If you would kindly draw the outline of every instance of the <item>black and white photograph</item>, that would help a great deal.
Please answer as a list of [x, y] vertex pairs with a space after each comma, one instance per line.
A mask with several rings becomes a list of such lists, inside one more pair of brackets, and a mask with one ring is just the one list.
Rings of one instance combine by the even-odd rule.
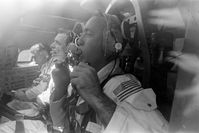
[[199, 0], [0, 0], [0, 133], [199, 133]]

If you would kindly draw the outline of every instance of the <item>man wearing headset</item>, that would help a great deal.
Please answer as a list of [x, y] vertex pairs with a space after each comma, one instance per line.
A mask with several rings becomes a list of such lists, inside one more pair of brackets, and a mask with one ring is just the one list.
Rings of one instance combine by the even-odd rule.
[[[53, 76], [55, 87], [55, 89], [51, 97], [50, 108], [51, 115], [54, 125], [60, 127], [64, 127], [65, 132], [74, 131], [72, 132], [111, 133], [132, 133], [159, 132], [163, 133], [166, 132], [167, 124], [166, 120], [162, 116], [157, 109], [157, 106], [155, 100], [155, 95], [151, 89], [143, 89], [139, 81], [131, 74], [124, 74], [120, 68], [118, 57], [124, 47], [122, 40], [122, 37], [120, 29], [120, 22], [116, 16], [105, 14], [100, 14], [90, 18], [86, 24], [83, 32], [77, 43], [79, 49], [82, 51], [80, 63], [74, 67], [72, 73], [61, 68], [58, 68], [53, 71]], [[71, 88], [67, 88], [70, 82], [73, 89], [72, 94], [66, 93]], [[76, 101], [74, 107], [73, 101]], [[70, 95], [74, 97], [70, 99]], [[78, 99], [74, 99], [78, 97]]]
[[[16, 130], [20, 130], [17, 132], [34, 133], [40, 132], [44, 133], [47, 133], [46, 124], [42, 123], [41, 121], [35, 120], [24, 120], [22, 119], [18, 121], [10, 121], [6, 123], [0, 125], [0, 132], [7, 133], [13, 133], [18, 131]], [[66, 48], [69, 42], [73, 40], [73, 36], [75, 36], [76, 35], [71, 35], [70, 37], [70, 33], [73, 34], [70, 31], [66, 31], [62, 29], [60, 29], [54, 39], [54, 42], [50, 45], [51, 49], [50, 54], [51, 52], [52, 58], [51, 70], [55, 67], [52, 66], [52, 65], [57, 64], [59, 64], [65, 61], [65, 57]], [[51, 77], [50, 80], [46, 90], [41, 93], [42, 94], [37, 95], [36, 100], [38, 104], [42, 106], [46, 106], [49, 102], [49, 97], [50, 97], [53, 85], [53, 81]], [[37, 114], [32, 114], [32, 111], [28, 111], [30, 112], [27, 112], [27, 115], [33, 116]], [[46, 121], [47, 124], [50, 124], [49, 121]], [[37, 113], [39, 111], [34, 111], [34, 113]], [[51, 118], [44, 118], [49, 120]], [[50, 72], [49, 70], [49, 74], [51, 74], [51, 71]], [[24, 111], [21, 113], [25, 113]], [[50, 130], [51, 132], [51, 129]]]

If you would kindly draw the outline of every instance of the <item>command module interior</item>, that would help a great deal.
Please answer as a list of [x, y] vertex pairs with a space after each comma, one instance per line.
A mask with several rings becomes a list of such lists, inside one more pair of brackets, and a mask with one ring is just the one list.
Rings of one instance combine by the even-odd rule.
[[199, 85], [199, 44], [199, 17], [198, 12], [199, 0], [0, 0], [0, 133], [84, 133], [88, 132], [93, 133], [186, 133], [194, 133], [199, 132]]

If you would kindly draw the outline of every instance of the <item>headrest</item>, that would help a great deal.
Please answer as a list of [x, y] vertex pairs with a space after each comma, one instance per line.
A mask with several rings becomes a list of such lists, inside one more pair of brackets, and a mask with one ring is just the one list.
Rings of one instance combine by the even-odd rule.
[[107, 26], [107, 31], [110, 31], [112, 37], [115, 38], [116, 41], [120, 43], [123, 43], [123, 38], [121, 32], [121, 22], [116, 15], [104, 14], [102, 15], [104, 16]]
[[125, 19], [122, 21], [121, 26], [121, 31], [124, 38], [125, 39], [131, 41], [135, 39], [137, 32], [137, 22], [136, 15], [134, 15], [126, 14]]

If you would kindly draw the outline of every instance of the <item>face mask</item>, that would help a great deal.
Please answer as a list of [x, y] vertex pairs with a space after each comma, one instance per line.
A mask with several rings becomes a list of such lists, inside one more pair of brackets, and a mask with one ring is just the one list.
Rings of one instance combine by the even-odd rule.
[[70, 71], [72, 71], [74, 66], [78, 65], [81, 60], [82, 55], [82, 51], [75, 43], [71, 43], [68, 45], [67, 52], [67, 59], [69, 66]]

